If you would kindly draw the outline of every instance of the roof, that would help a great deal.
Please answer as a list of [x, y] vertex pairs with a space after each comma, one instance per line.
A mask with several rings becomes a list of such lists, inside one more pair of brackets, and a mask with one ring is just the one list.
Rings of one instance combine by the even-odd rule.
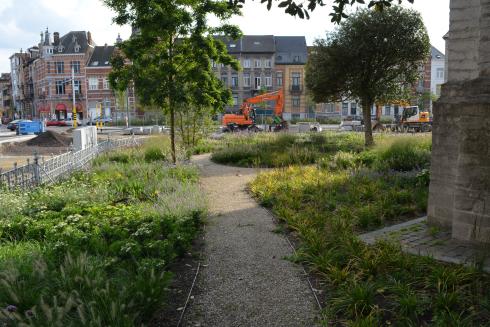
[[443, 53], [433, 46], [431, 46], [431, 58], [434, 59], [445, 59], [445, 55]]
[[214, 38], [219, 40], [223, 42], [226, 46], [227, 50], [227, 52], [231, 54], [236, 53], [240, 53], [241, 51], [242, 39], [234, 40], [224, 36], [214, 36]]
[[276, 56], [275, 63], [278, 64], [306, 64], [308, 54], [307, 53], [307, 49], [306, 40], [304, 36], [276, 36], [275, 39]]
[[241, 40], [241, 49], [242, 53], [274, 53], [275, 49], [274, 36], [272, 35], [244, 35]]
[[89, 60], [87, 68], [88, 67], [111, 67], [110, 60], [115, 50], [115, 46], [110, 46], [104, 45], [106, 46], [95, 46], [92, 54]]
[[[65, 35], [60, 38], [60, 45], [63, 46], [62, 54], [73, 53], [84, 53], [87, 51], [89, 44], [88, 46], [87, 36], [85, 31], [71, 31]], [[78, 51], [75, 50], [78, 48]]]

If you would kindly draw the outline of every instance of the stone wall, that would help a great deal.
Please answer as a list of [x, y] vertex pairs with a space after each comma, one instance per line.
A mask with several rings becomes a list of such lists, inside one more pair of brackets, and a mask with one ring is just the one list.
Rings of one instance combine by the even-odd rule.
[[490, 243], [490, 0], [451, 0], [450, 29], [448, 43], [448, 83], [443, 86], [441, 98], [434, 104], [434, 119], [432, 159], [428, 214], [429, 223], [451, 229], [453, 238], [467, 241]]

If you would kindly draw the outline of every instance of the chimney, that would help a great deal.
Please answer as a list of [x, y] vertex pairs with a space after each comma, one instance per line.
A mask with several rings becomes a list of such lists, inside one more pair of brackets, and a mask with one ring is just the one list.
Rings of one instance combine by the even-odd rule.
[[57, 46], [59, 45], [60, 38], [59, 36], [59, 32], [55, 32], [53, 33], [54, 41], [54, 45]]
[[42, 45], [44, 42], [44, 35], [42, 31], [41, 30], [40, 37], [41, 35], [41, 40], [40, 44]]
[[88, 31], [87, 34], [87, 41], [89, 45], [92, 45], [92, 36], [90, 31]]
[[48, 28], [46, 28], [44, 41], [44, 45], [50, 45], [50, 34], [48, 30]]

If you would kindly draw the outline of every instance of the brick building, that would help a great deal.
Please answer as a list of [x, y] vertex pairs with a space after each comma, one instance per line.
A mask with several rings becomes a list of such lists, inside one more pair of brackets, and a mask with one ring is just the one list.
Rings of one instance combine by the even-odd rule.
[[[233, 105], [226, 108], [227, 112], [237, 112], [244, 100], [264, 92], [268, 92], [283, 89], [285, 95], [284, 118], [288, 120], [294, 117], [305, 116], [306, 112], [306, 99], [304, 93], [304, 67], [307, 58], [305, 37], [301, 37], [264, 35], [244, 35], [240, 40], [221, 39], [226, 45], [228, 52], [240, 62], [242, 70], [238, 71], [212, 62], [214, 72], [222, 81], [227, 86], [231, 89], [233, 98]], [[257, 113], [261, 115], [271, 115], [274, 103], [266, 103], [264, 107], [258, 108]]]
[[[80, 31], [72, 31], [61, 37], [58, 32], [53, 33], [53, 39], [51, 40], [50, 34], [47, 29], [42, 37], [39, 48], [41, 57], [34, 61], [33, 66], [34, 83], [33, 84], [35, 101], [34, 101], [37, 112], [40, 117], [55, 118], [59, 120], [68, 119], [72, 119], [73, 103], [73, 87], [75, 92], [75, 103], [78, 119], [83, 119], [86, 115], [86, 91], [85, 66], [94, 48], [94, 44], [92, 40], [90, 32]], [[74, 80], [72, 83], [72, 72], [74, 76]]]

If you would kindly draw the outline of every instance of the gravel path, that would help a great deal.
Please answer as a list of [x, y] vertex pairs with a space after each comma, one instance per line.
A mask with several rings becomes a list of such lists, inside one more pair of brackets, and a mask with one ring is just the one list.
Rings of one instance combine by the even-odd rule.
[[314, 297], [310, 290], [302, 268], [283, 258], [293, 253], [287, 241], [283, 236], [272, 232], [276, 227], [269, 212], [258, 205], [247, 193], [246, 186], [256, 175], [257, 171], [252, 169], [228, 167], [212, 163], [208, 154], [194, 157], [193, 162], [198, 165], [201, 171], [201, 181], [203, 189], [208, 196], [211, 216], [206, 227], [202, 269], [197, 282], [196, 290], [185, 317], [184, 326], [262, 326], [314, 326], [318, 312]]

